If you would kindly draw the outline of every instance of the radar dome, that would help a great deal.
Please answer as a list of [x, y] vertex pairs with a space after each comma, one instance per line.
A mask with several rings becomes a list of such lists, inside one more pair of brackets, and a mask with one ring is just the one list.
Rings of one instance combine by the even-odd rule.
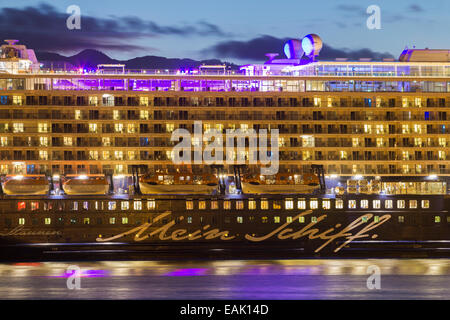
[[301, 41], [297, 39], [291, 39], [286, 42], [284, 46], [284, 52], [287, 58], [290, 59], [300, 59], [303, 55], [304, 53], [302, 47]]
[[320, 51], [322, 48], [323, 44], [321, 39], [318, 35], [314, 34], [307, 34], [302, 40], [301, 44], [304, 51], [307, 56], [312, 57], [318, 56]]

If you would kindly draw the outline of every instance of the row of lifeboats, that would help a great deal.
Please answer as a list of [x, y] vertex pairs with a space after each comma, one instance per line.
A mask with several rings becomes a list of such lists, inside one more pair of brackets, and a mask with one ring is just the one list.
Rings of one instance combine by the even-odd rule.
[[[195, 175], [193, 174], [147, 174], [139, 177], [139, 187], [142, 194], [212, 194], [219, 188], [219, 180], [217, 176], [212, 174]], [[259, 176], [245, 175], [241, 180], [242, 192], [252, 194], [277, 193], [306, 193], [311, 192], [319, 187], [319, 180], [317, 176], [313, 174], [296, 175], [292, 174], [278, 174], [271, 176]], [[82, 175], [78, 176], [67, 176], [61, 177], [60, 185], [63, 192], [68, 195], [98, 195], [107, 194], [110, 189], [110, 184], [105, 176], [93, 176]], [[8, 195], [44, 195], [49, 194], [50, 188], [50, 183], [49, 178], [42, 176], [6, 176], [2, 183], [3, 192]]]

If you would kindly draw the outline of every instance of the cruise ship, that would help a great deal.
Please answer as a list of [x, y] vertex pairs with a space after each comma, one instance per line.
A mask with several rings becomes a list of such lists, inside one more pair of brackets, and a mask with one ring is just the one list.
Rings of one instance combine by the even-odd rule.
[[[111, 257], [119, 252], [162, 254], [243, 256], [254, 254], [280, 256], [411, 255], [446, 255], [450, 246], [450, 205], [447, 185], [450, 174], [450, 122], [447, 115], [450, 104], [450, 50], [405, 48], [397, 60], [372, 61], [368, 59], [320, 61], [321, 39], [314, 33], [289, 41], [284, 45], [285, 58], [269, 53], [266, 63], [244, 65], [238, 70], [229, 70], [222, 66], [204, 66], [198, 70], [129, 70], [123, 65], [99, 66], [98, 70], [86, 70], [81, 66], [71, 70], [44, 69], [32, 50], [12, 39], [0, 47], [0, 239], [2, 258], [28, 253], [57, 257], [67, 254]], [[243, 145], [221, 155], [228, 161], [196, 161], [211, 141], [207, 133], [223, 134], [237, 132], [244, 133]], [[174, 148], [181, 142], [173, 136], [179, 128], [192, 134], [184, 156], [196, 160], [177, 163]], [[251, 146], [255, 133], [263, 131], [272, 137], [265, 150], [252, 162]], [[262, 168], [272, 161], [277, 163], [276, 173], [263, 174]]]

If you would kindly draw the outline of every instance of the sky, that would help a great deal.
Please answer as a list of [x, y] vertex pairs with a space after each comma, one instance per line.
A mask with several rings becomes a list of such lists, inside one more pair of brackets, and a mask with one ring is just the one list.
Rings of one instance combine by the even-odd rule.
[[[324, 59], [333, 59], [339, 57], [382, 59], [392, 57], [397, 58], [405, 47], [444, 49], [450, 48], [450, 0], [318, 0], [314, 1], [294, 0], [157, 0], [55, 0], [51, 1], [13, 0], [1, 0], [0, 5], [0, 38], [5, 39], [18, 39], [30, 48], [69, 55], [77, 53], [84, 49], [97, 49], [116, 59], [127, 59], [140, 56], [153, 55], [171, 58], [186, 58], [199, 59], [216, 58], [237, 63], [265, 61], [264, 54], [270, 52], [282, 52], [283, 43], [288, 39], [300, 39], [311, 32], [317, 34], [323, 39], [324, 47], [320, 56]], [[69, 30], [65, 24], [69, 15], [66, 8], [75, 4], [81, 9], [81, 30]], [[370, 15], [366, 11], [370, 5], [378, 5], [381, 13], [381, 29], [368, 29], [366, 22]]]

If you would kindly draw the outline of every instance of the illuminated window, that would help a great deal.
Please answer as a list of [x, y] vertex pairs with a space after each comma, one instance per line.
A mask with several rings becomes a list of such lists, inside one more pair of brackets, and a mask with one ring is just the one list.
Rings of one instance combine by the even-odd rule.
[[238, 200], [237, 202], [236, 200], [236, 210], [240, 210], [244, 209], [244, 202], [242, 200]]
[[194, 204], [193, 200], [187, 200], [186, 203], [186, 210], [193, 210], [194, 208]]
[[279, 216], [274, 216], [274, 223], [280, 223], [280, 221], [281, 221]]
[[404, 209], [405, 207], [405, 200], [397, 200], [397, 208], [400, 209]]
[[330, 199], [323, 199], [322, 204], [322, 208], [326, 210], [329, 210], [331, 207], [331, 203]]
[[0, 137], [0, 146], [1, 146], [3, 147], [8, 145], [8, 138], [6, 137]]
[[140, 96], [139, 101], [140, 106], [149, 106], [149, 98], [147, 97], [141, 97]]
[[268, 221], [268, 217], [262, 217], [262, 223], [267, 223]]
[[99, 156], [98, 155], [98, 151], [96, 150], [90, 150], [89, 153], [89, 159], [92, 160], [98, 160]]
[[63, 140], [64, 146], [71, 146], [73, 145], [73, 141], [72, 137], [64, 137]]
[[97, 123], [90, 123], [89, 126], [89, 132], [92, 133], [97, 133], [98, 131], [98, 127]]
[[75, 201], [73, 203], [72, 209], [73, 211], [77, 211], [78, 209], [78, 203], [79, 202]]
[[299, 210], [300, 209], [306, 209], [306, 200], [304, 199], [299, 199], [297, 205]]
[[155, 210], [156, 208], [156, 201], [152, 199], [150, 200], [148, 200], [147, 203], [147, 209], [150, 210]]
[[13, 96], [13, 105], [22, 105], [22, 96]]
[[294, 204], [293, 199], [286, 199], [285, 202], [285, 209], [288, 210], [293, 210], [294, 208]]
[[430, 205], [429, 200], [422, 200], [421, 203], [421, 207], [426, 209], [430, 208]]
[[364, 209], [368, 209], [369, 205], [369, 201], [367, 200], [361, 200], [361, 208]]
[[42, 160], [48, 160], [48, 151], [44, 150], [40, 150], [39, 153], [39, 159]]
[[356, 207], [356, 200], [350, 200], [349, 199], [348, 204], [349, 209], [355, 209]]
[[343, 209], [344, 207], [344, 201], [341, 199], [336, 199], [335, 205], [336, 207], [336, 209]]
[[311, 217], [311, 222], [313, 223], [317, 223], [317, 217]]
[[218, 201], [216, 200], [212, 200], [211, 203], [211, 209], [213, 210], [217, 210], [219, 206], [218, 205]]
[[25, 223], [25, 218], [19, 218], [18, 222], [19, 224], [20, 225], [24, 225]]
[[175, 124], [171, 123], [167, 123], [169, 124], [166, 124], [166, 132], [170, 133], [174, 131], [175, 128]]
[[292, 223], [293, 219], [292, 216], [288, 216], [287, 218], [286, 216], [286, 222], [288, 223]]
[[108, 160], [110, 157], [110, 152], [108, 151], [102, 151], [102, 157], [104, 160]]
[[147, 120], [149, 119], [149, 115], [148, 110], [140, 110], [140, 119], [143, 120]]
[[82, 119], [82, 115], [81, 110], [75, 110], [75, 120], [80, 120]]
[[404, 216], [399, 216], [398, 219], [399, 224], [400, 223], [404, 223]]
[[409, 207], [412, 209], [417, 209], [418, 204], [417, 201], [418, 200], [410, 200], [409, 203]]
[[113, 118], [114, 120], [118, 120], [120, 119], [120, 115], [118, 110], [113, 110]]
[[48, 146], [48, 137], [39, 137], [39, 140], [40, 146]]
[[377, 216], [374, 216], [374, 222], [378, 223], [380, 219], [379, 218], [381, 217]]
[[241, 223], [239, 224], [243, 223], [243, 217], [239, 216], [237, 218], [237, 223]]
[[16, 133], [24, 132], [24, 124], [22, 123], [13, 123], [13, 132]]
[[31, 202], [30, 207], [31, 211], [34, 211], [39, 209], [39, 202], [33, 202], [35, 201]]
[[187, 223], [191, 224], [192, 222], [192, 216], [188, 216], [187, 219]]
[[96, 96], [89, 96], [89, 105], [92, 106], [98, 106], [98, 97]]
[[199, 210], [205, 210], [206, 208], [206, 201], [204, 200], [199, 200]]
[[300, 218], [299, 216], [299, 223], [304, 223], [305, 221], [305, 217], [301, 216]]
[[90, 218], [84, 218], [83, 220], [83, 224], [87, 225], [90, 224]]
[[142, 201], [134, 201], [133, 205], [133, 209], [136, 210], [142, 210]]
[[261, 209], [264, 210], [268, 210], [269, 208], [269, 203], [267, 199], [261, 199]]
[[223, 207], [224, 205], [224, 210], [230, 210], [231, 208], [231, 201], [227, 200], [224, 200]]
[[136, 132], [136, 128], [134, 123], [129, 123], [127, 126], [127, 132], [130, 133], [134, 133]]
[[435, 216], [435, 223], [440, 223], [441, 221], [441, 220], [440, 216]]
[[51, 218], [48, 218], [48, 217], [44, 219], [44, 223], [47, 225], [51, 224]]
[[385, 200], [385, 208], [388, 209], [392, 209], [393, 207], [393, 200]]
[[363, 216], [361, 219], [362, 222], [367, 223], [368, 221], [368, 217], [367, 216]]
[[123, 151], [120, 151], [118, 150], [114, 152], [115, 159], [118, 160], [123, 160]]
[[373, 208], [376, 209], [380, 209], [381, 207], [381, 201], [379, 200], [373, 200]]
[[111, 217], [109, 220], [110, 225], [111, 224], [115, 224], [115, 220], [116, 222], [115, 217]]
[[122, 224], [128, 224], [128, 217], [122, 217]]
[[108, 204], [108, 210], [116, 210], [116, 202], [114, 201], [109, 201]]
[[310, 209], [318, 209], [318, 201], [317, 199], [314, 199], [310, 200]]
[[249, 211], [250, 210], [255, 210], [256, 208], [256, 201], [252, 199], [249, 199], [248, 204]]
[[273, 203], [273, 209], [277, 210], [281, 209], [282, 205], [281, 207], [281, 202], [278, 200], [274, 200]]
[[123, 127], [124, 127], [122, 123], [116, 123], [115, 126], [115, 132], [120, 133], [124, 132], [123, 131]]
[[129, 210], [129, 202], [127, 201], [122, 201], [121, 204], [121, 210]]

